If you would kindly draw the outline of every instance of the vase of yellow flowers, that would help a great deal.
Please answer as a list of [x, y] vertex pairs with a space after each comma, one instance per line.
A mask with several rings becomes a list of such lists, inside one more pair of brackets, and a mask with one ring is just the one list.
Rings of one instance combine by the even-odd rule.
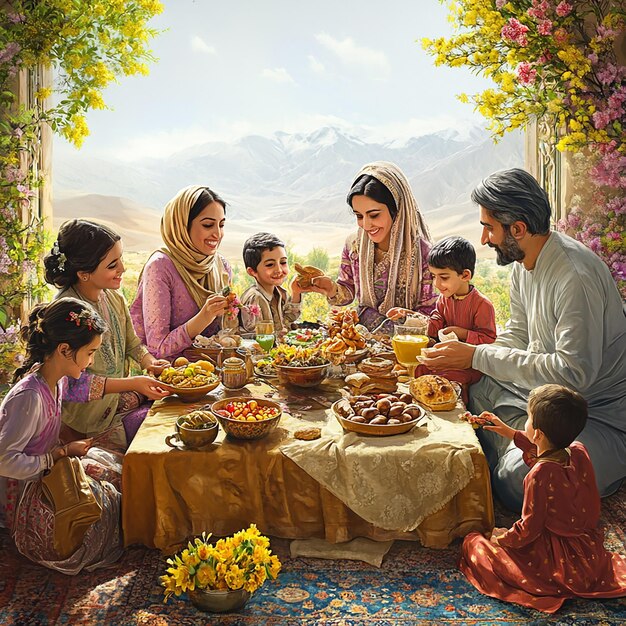
[[164, 588], [164, 603], [173, 595], [179, 596], [188, 591], [190, 600], [200, 610], [214, 612], [227, 612], [242, 608], [257, 589], [268, 579], [272, 580], [276, 578], [281, 567], [278, 557], [271, 553], [268, 538], [260, 534], [255, 525], [251, 524], [249, 528], [238, 532], [231, 537], [220, 539], [214, 544], [209, 544], [210, 534], [203, 533], [201, 537], [195, 538], [182, 552], [167, 560], [168, 566], [166, 574], [160, 577], [161, 584]]

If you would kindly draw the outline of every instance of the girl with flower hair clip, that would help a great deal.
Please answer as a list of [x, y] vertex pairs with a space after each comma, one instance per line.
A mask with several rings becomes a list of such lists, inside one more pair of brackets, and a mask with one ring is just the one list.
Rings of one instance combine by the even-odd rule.
[[[103, 336], [102, 345], [87, 373], [69, 382], [63, 406], [63, 439], [68, 440], [106, 433], [107, 446], [124, 451], [133, 438], [151, 406], [150, 401], [169, 395], [149, 376], [129, 376], [129, 359], [133, 359], [144, 369], [156, 375], [169, 363], [153, 356], [137, 336], [132, 325], [127, 303], [119, 292], [125, 268], [122, 257], [122, 243], [119, 235], [104, 225], [79, 219], [65, 222], [61, 227], [51, 252], [44, 260], [47, 281], [60, 289], [57, 297], [70, 296], [90, 304], [107, 322], [108, 330]], [[85, 387], [96, 400], [85, 406], [78, 399], [85, 393]], [[73, 321], [87, 323], [80, 317]], [[109, 395], [101, 397], [104, 389]]]
[[[104, 321], [89, 305], [73, 298], [62, 298], [51, 303], [36, 306], [30, 313], [28, 325], [22, 328], [21, 334], [26, 346], [26, 358], [23, 365], [15, 371], [13, 385], [0, 406], [0, 526], [9, 529], [20, 552], [35, 562], [67, 574], [75, 574], [85, 567], [92, 569], [113, 563], [123, 553], [119, 526], [121, 466], [116, 455], [94, 446], [94, 438], [78, 440], [62, 445], [60, 438], [62, 404], [68, 390], [68, 380], [88, 376], [85, 371], [92, 364], [107, 327]], [[101, 517], [88, 527], [80, 546], [70, 554], [60, 554], [55, 546], [55, 510], [44, 494], [40, 478], [65, 456], [78, 457], [88, 477], [89, 487], [102, 508]], [[82, 395], [74, 394], [75, 401], [84, 403], [95, 398], [87, 386], [82, 386]]]

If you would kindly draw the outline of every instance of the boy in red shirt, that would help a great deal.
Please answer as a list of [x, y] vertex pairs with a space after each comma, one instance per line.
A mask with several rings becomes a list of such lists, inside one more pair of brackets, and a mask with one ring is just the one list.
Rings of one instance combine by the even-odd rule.
[[[470, 282], [475, 270], [476, 258], [475, 250], [471, 243], [462, 237], [452, 236], [439, 241], [431, 250], [428, 257], [429, 269], [433, 277], [433, 284], [440, 293], [435, 309], [429, 319], [427, 332], [433, 343], [439, 340], [440, 330], [445, 334], [454, 333], [459, 340], [475, 345], [494, 342], [496, 338], [495, 311], [492, 302], [477, 290]], [[478, 381], [482, 374], [474, 369], [434, 371], [420, 364], [415, 370], [415, 377], [427, 374], [437, 374], [462, 385], [464, 402], [467, 402], [467, 392], [469, 385]], [[396, 306], [388, 311], [387, 316], [394, 320], [414, 313]]]

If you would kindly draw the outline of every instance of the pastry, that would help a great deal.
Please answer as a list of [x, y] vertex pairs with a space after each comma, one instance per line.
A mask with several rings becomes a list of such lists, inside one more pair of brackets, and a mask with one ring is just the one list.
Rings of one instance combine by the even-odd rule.
[[295, 271], [299, 274], [298, 283], [301, 287], [305, 288], [311, 286], [312, 282], [311, 278], [322, 276], [324, 275], [323, 271], [313, 266], [307, 265], [308, 266], [303, 266], [298, 263], [295, 263], [294, 266]]
[[315, 428], [311, 428], [301, 429], [294, 432], [294, 437], [300, 440], [309, 441], [317, 439], [321, 437], [321, 428]]
[[457, 392], [449, 380], [440, 376], [434, 375], [424, 375], [410, 382], [409, 387], [411, 394], [416, 401], [431, 410], [438, 411], [445, 411], [452, 410], [456, 407], [457, 399]]
[[378, 357], [365, 358], [358, 366], [358, 369], [362, 372], [370, 376], [379, 377], [386, 377], [390, 375], [394, 369], [394, 365], [393, 361]]
[[345, 382], [355, 394], [374, 393], [391, 393], [395, 391], [397, 387], [397, 381], [396, 377], [382, 378], [373, 378], [362, 372], [357, 372], [346, 377]]

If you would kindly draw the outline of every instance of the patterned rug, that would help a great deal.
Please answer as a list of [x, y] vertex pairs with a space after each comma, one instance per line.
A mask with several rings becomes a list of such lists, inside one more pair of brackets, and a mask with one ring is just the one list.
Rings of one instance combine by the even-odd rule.
[[[335, 561], [289, 557], [289, 541], [272, 539], [272, 546], [283, 562], [283, 570], [275, 583], [266, 583], [240, 612], [221, 616], [200, 613], [183, 597], [163, 604], [158, 579], [164, 568], [164, 559], [158, 551], [132, 547], [114, 567], [70, 577], [33, 565], [16, 552], [6, 532], [0, 532], [0, 624], [7, 625], [87, 624], [92, 625], [182, 625], [201, 624], [233, 626], [258, 624], [287, 626], [294, 625], [376, 626], [437, 624], [441, 625], [574, 624], [578, 626], [626, 624], [626, 598], [602, 601], [569, 600], [556, 616], [548, 617], [541, 613], [481, 596], [455, 568], [459, 548], [458, 543], [445, 550], [430, 550], [410, 542], [395, 542], [380, 569], [357, 561]], [[617, 494], [603, 501], [603, 520], [609, 549], [626, 553], [626, 486]], [[509, 526], [515, 519], [498, 508], [497, 526]]]

